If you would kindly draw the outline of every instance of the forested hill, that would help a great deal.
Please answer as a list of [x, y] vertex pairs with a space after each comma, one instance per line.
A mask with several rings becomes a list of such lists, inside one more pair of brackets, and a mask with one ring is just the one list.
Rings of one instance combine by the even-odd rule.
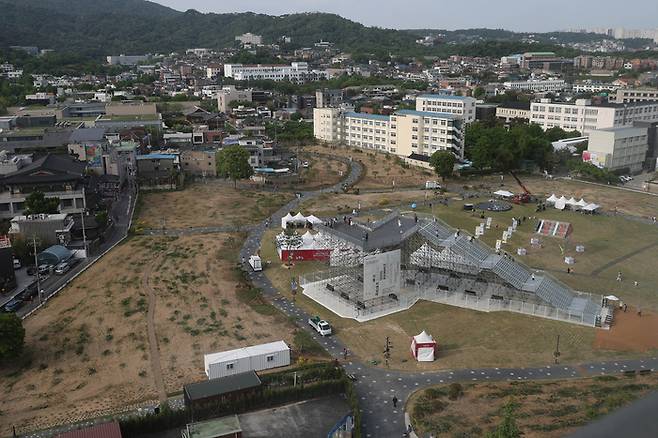
[[360, 52], [419, 51], [413, 35], [402, 31], [367, 27], [336, 15], [320, 13], [287, 15], [278, 17], [251, 13], [223, 14], [203, 14], [194, 10], [182, 12], [143, 0], [0, 0], [0, 46], [27, 45], [99, 56], [114, 53], [136, 54], [174, 51], [194, 47], [218, 48], [232, 45], [236, 35], [248, 32], [263, 35], [266, 43], [276, 42], [283, 35], [291, 37], [295, 46], [308, 46], [323, 39], [334, 43], [342, 49]]

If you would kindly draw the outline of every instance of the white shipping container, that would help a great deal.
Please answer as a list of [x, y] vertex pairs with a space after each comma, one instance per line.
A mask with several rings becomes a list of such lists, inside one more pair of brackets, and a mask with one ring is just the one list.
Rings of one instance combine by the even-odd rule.
[[272, 343], [263, 344], [221, 352], [204, 355], [204, 365], [205, 371], [209, 379], [212, 379], [250, 371], [257, 371], [290, 365], [290, 349], [284, 341], [270, 342]]

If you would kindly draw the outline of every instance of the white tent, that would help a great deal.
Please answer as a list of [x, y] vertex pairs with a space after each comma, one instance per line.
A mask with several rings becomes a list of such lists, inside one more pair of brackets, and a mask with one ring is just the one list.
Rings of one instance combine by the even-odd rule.
[[306, 220], [312, 225], [320, 225], [324, 223], [322, 220], [317, 217], [313, 215], [311, 215], [306, 218]]
[[287, 223], [294, 218], [293, 217], [290, 213], [287, 213], [281, 220], [281, 227], [284, 229], [288, 228], [287, 227]]
[[494, 195], [499, 196], [505, 198], [510, 198], [514, 196], [515, 195], [511, 192], [504, 190], [499, 190], [495, 192], [494, 191]]
[[552, 194], [548, 199], [547, 197], [546, 202], [551, 204], [555, 204], [555, 203], [558, 199], [555, 194]]
[[582, 198], [578, 201], [577, 205], [580, 207], [584, 207], [588, 205], [588, 203]]
[[306, 233], [302, 235], [302, 239], [303, 243], [304, 246], [308, 246], [313, 244], [315, 239], [313, 235], [308, 231]]
[[300, 212], [293, 217], [288, 221], [297, 225], [305, 225], [307, 221], [306, 217]]
[[596, 204], [592, 203], [591, 203], [582, 208], [582, 210], [589, 212], [593, 212], [597, 210], [600, 206]]
[[566, 206], [567, 202], [566, 198], [563, 196], [562, 197], [558, 199], [555, 203], [555, 208], [559, 210], [564, 210], [565, 206]]
[[412, 354], [417, 361], [427, 361], [429, 362], [434, 361], [434, 358], [436, 346], [436, 341], [432, 337], [432, 336], [423, 331], [418, 335], [413, 337], [411, 345], [411, 350]]
[[565, 203], [568, 205], [573, 206], [577, 205], [578, 201], [573, 197], [572, 197]]

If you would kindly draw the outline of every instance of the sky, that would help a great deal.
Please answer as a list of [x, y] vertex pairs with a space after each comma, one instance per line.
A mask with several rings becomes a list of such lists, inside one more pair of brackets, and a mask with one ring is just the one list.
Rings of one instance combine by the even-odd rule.
[[543, 32], [570, 28], [621, 27], [637, 29], [658, 28], [658, 0], [470, 0], [466, 1], [444, 0], [152, 0], [158, 3], [180, 10], [195, 9], [202, 12], [215, 12], [220, 13], [249, 11], [274, 15], [301, 12], [331, 12], [366, 25], [401, 29], [412, 28], [456, 29], [484, 27], [491, 28], [502, 28], [510, 30]]

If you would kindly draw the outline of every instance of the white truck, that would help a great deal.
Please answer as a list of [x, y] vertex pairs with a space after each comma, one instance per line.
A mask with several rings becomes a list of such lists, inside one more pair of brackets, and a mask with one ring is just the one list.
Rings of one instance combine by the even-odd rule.
[[315, 329], [321, 336], [327, 336], [332, 334], [332, 329], [329, 323], [317, 316], [314, 317], [308, 319], [309, 325]]
[[436, 181], [426, 181], [425, 185], [425, 189], [428, 190], [441, 189], [441, 185]]
[[249, 258], [248, 262], [251, 267], [255, 272], [262, 271], [262, 266], [261, 259], [258, 255], [253, 255]]

